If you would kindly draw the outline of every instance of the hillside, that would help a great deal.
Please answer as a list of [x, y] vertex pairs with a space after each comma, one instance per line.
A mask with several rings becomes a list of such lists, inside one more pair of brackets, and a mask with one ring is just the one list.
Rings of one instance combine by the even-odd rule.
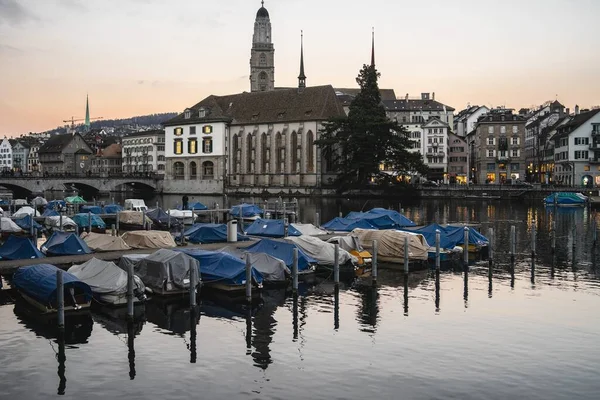
[[143, 126], [158, 125], [165, 121], [175, 117], [179, 113], [171, 112], [166, 113], [162, 113], [139, 116], [132, 117], [123, 119], [104, 119], [91, 122], [91, 128], [113, 127], [117, 127], [125, 125], [141, 125]]

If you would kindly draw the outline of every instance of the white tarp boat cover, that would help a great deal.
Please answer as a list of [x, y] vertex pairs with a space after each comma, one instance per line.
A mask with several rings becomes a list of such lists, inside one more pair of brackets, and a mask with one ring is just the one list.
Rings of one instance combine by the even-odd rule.
[[[120, 223], [135, 225], [143, 225], [144, 215], [143, 211], [120, 211], [118, 214]], [[147, 216], [146, 218], [146, 222], [152, 222]]]
[[[328, 243], [316, 237], [302, 235], [298, 237], [287, 237], [286, 240], [291, 243], [295, 244], [303, 250], [309, 256], [318, 261], [319, 265], [334, 265], [335, 249], [335, 245], [331, 243]], [[338, 252], [338, 258], [340, 266], [350, 261], [354, 263], [358, 261], [356, 257], [351, 255], [349, 252], [339, 247]]]
[[[112, 299], [114, 304], [119, 299], [124, 300], [127, 292], [127, 273], [112, 262], [105, 261], [93, 258], [83, 264], [71, 266], [68, 271], [92, 288], [92, 292], [96, 295], [112, 295], [110, 296], [101, 296], [101, 299], [106, 300]], [[134, 276], [134, 291], [140, 293], [144, 293], [145, 287], [140, 277]]]
[[138, 270], [140, 262], [144, 259], [150, 256], [150, 254], [127, 254], [129, 255], [124, 255], [120, 258], [118, 266], [125, 271], [127, 271], [129, 265], [133, 265], [134, 271]]
[[364, 251], [357, 236], [350, 234], [346, 236], [336, 236], [331, 238], [326, 241], [329, 243], [334, 243], [332, 244], [338, 243], [341, 248], [349, 252], [353, 250], [360, 251]]
[[131, 249], [120, 236], [112, 236], [108, 234], [103, 234], [91, 232], [90, 233], [84, 232], [81, 235], [81, 237], [90, 248], [94, 251], [100, 252], [107, 251], [112, 251], [129, 250]]
[[29, 206], [23, 206], [13, 214], [13, 217], [19, 218], [23, 217], [27, 215], [39, 216], [41, 214]]
[[291, 273], [285, 262], [266, 253], [252, 253], [246, 252], [241, 249], [230, 246], [227, 246], [218, 251], [230, 254], [245, 261], [248, 256], [252, 265], [252, 266], [262, 274], [265, 282], [285, 281], [287, 276], [291, 276]]
[[189, 289], [190, 279], [190, 268], [196, 268], [200, 274], [199, 261], [184, 253], [165, 249], [160, 249], [151, 255], [141, 260], [136, 273], [151, 290], [158, 293], [167, 293]]
[[351, 233], [357, 236], [362, 247], [366, 250], [372, 253], [373, 249], [373, 240], [378, 240], [378, 259], [385, 262], [400, 263], [404, 262], [404, 245], [405, 237], [408, 237], [409, 251], [409, 260], [427, 260], [429, 246], [423, 235], [403, 231], [391, 230], [377, 230], [355, 229]]
[[182, 219], [183, 218], [187, 219], [191, 218], [194, 219], [195, 215], [192, 210], [186, 210], [170, 209], [169, 212], [171, 217]]
[[170, 232], [162, 231], [153, 231], [132, 231], [124, 233], [122, 237], [126, 244], [135, 249], [158, 249], [173, 248], [177, 246]]
[[[44, 223], [47, 227], [54, 228], [60, 228], [60, 216], [50, 216], [45, 218]], [[64, 216], [62, 216], [62, 224], [63, 228], [75, 228], [77, 225], [71, 218]]]
[[4, 232], [10, 232], [14, 233], [18, 232], [22, 232], [22, 229], [11, 219], [7, 217], [1, 217], [0, 223], [1, 231]]
[[303, 235], [308, 235], [312, 236], [319, 235], [324, 235], [328, 233], [328, 232], [319, 228], [312, 224], [293, 223], [292, 226], [296, 229]]
[[48, 204], [48, 202], [44, 197], [38, 196], [33, 199], [32, 198], [31, 204], [36, 207], [39, 207], [44, 206]]

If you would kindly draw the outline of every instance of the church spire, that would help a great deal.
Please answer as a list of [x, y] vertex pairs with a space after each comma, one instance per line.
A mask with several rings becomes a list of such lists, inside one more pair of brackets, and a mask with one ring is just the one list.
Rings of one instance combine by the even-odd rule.
[[374, 28], [372, 28], [372, 44], [371, 61], [371, 67], [375, 67], [375, 58], [374, 41]]
[[298, 88], [303, 90], [306, 86], [306, 78], [304, 70], [303, 48], [303, 31], [301, 31], [301, 47], [300, 68], [300, 73], [298, 79]]
[[89, 131], [90, 127], [90, 122], [89, 103], [89, 95], [86, 94], [86, 106], [85, 125], [85, 130], [88, 131]]

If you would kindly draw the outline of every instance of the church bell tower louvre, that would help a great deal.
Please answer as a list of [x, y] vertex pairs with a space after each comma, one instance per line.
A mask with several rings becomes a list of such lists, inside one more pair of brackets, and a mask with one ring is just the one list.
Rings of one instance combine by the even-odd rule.
[[274, 50], [271, 33], [271, 26], [269, 14], [262, 0], [261, 7], [257, 12], [254, 27], [253, 41], [252, 45], [250, 63], [250, 78], [251, 92], [266, 91], [273, 91], [275, 86], [274, 71]]

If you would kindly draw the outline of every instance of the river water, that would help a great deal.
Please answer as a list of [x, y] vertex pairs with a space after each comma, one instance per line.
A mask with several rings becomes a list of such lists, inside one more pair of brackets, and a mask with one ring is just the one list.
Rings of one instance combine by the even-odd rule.
[[[52, 324], [46, 325], [27, 317], [13, 294], [4, 293], [0, 309], [0, 399], [46, 399], [62, 394], [67, 398], [262, 399], [497, 399], [516, 398], [539, 399], [597, 399], [600, 392], [600, 349], [598, 345], [600, 289], [597, 253], [592, 244], [592, 222], [596, 215], [584, 209], [556, 210], [521, 203], [446, 201], [425, 201], [415, 204], [367, 203], [365, 210], [375, 206], [405, 207], [405, 214], [418, 223], [441, 222], [481, 222], [484, 235], [490, 226], [496, 229], [494, 276], [488, 277], [487, 261], [472, 264], [468, 273], [441, 271], [437, 285], [435, 272], [425, 271], [405, 274], [394, 270], [381, 270], [376, 290], [367, 281], [342, 285], [338, 294], [329, 280], [302, 289], [298, 299], [283, 291], [264, 292], [262, 305], [251, 308], [204, 294], [197, 311], [191, 313], [186, 302], [146, 304], [145, 320], [131, 325], [101, 312], [74, 321], [67, 327], [64, 349]], [[361, 210], [365, 201], [337, 200], [299, 200], [301, 219], [310, 223], [318, 211], [324, 221], [348, 210]], [[508, 251], [511, 224], [516, 226], [518, 240], [516, 266], [511, 274]], [[531, 223], [536, 220], [538, 257], [532, 274], [531, 257]], [[557, 229], [556, 256], [552, 256], [549, 232], [554, 220]], [[167, 204], [177, 198], [147, 199]]]

